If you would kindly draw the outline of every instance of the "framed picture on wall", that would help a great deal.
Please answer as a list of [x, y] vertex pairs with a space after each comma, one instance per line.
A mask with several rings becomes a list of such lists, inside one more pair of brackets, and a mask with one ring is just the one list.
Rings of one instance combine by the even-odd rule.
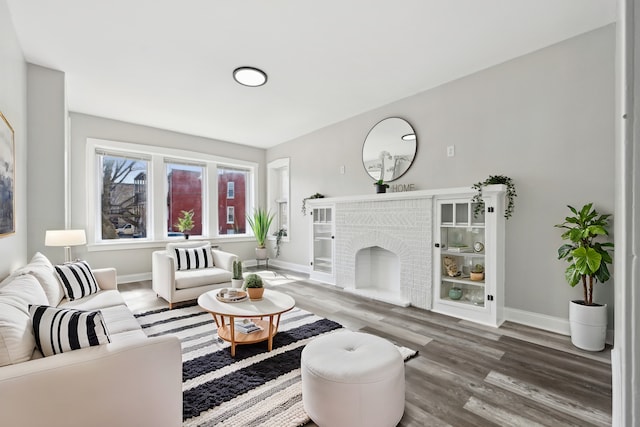
[[14, 130], [6, 117], [0, 111], [0, 237], [2, 237], [15, 232], [15, 197], [14, 193], [15, 183], [15, 153]]

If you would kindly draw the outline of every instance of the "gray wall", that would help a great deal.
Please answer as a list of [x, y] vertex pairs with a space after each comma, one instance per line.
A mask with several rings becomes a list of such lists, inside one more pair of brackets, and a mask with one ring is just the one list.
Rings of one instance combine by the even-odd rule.
[[[602, 213], [614, 213], [614, 77], [615, 27], [610, 25], [380, 108], [267, 150], [267, 161], [282, 157], [291, 157], [291, 242], [283, 244], [281, 261], [308, 266], [309, 242], [309, 218], [300, 213], [301, 200], [317, 192], [330, 196], [367, 194], [374, 192], [371, 179], [365, 172], [361, 163], [361, 148], [368, 131], [381, 119], [392, 116], [406, 118], [414, 127], [418, 137], [418, 153], [414, 165], [397, 183], [414, 183], [417, 189], [427, 189], [468, 186], [493, 174], [509, 175], [515, 182], [518, 194], [514, 215], [506, 224], [506, 307], [562, 318], [568, 318], [568, 300], [581, 297], [581, 292], [568, 286], [564, 280], [564, 264], [556, 259], [556, 250], [561, 245], [560, 232], [552, 226], [562, 221], [568, 212], [566, 204], [579, 205], [592, 201]], [[596, 297], [599, 302], [613, 305], [613, 284], [598, 285]], [[446, 148], [455, 144], [455, 157], [446, 157]], [[343, 175], [339, 172], [341, 164], [346, 167]]]
[[65, 99], [65, 76], [62, 72], [31, 64], [27, 66], [29, 136], [28, 165], [28, 224], [29, 232], [27, 246], [29, 255], [39, 251], [53, 259], [62, 252], [61, 248], [44, 247], [45, 231], [51, 229], [65, 229], [65, 213], [64, 209], [65, 193], [65, 150], [67, 114]]
[[0, 109], [10, 122], [15, 132], [15, 172], [16, 176], [15, 187], [15, 213], [16, 233], [0, 238], [0, 279], [27, 262], [27, 238], [28, 232], [27, 217], [27, 91], [26, 64], [10, 17], [8, 8], [5, 0], [0, 0]]
[[[71, 228], [86, 228], [86, 207], [89, 202], [86, 198], [86, 188], [91, 182], [85, 174], [86, 138], [95, 138], [163, 147], [177, 148], [259, 163], [258, 178], [260, 195], [265, 194], [265, 150], [231, 143], [194, 136], [77, 113], [70, 113], [71, 191]], [[151, 273], [151, 252], [166, 245], [160, 241], [155, 248], [128, 250], [111, 250], [88, 252], [85, 247], [74, 248], [74, 255], [88, 260], [92, 267], [104, 267], [113, 266], [118, 268], [118, 276]], [[243, 259], [255, 258], [254, 250], [255, 242], [252, 238], [243, 242], [215, 242], [220, 244], [222, 249], [236, 253]]]

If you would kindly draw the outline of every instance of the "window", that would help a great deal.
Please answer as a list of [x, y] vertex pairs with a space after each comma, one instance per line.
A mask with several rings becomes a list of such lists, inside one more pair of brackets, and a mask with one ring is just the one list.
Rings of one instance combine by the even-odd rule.
[[268, 165], [268, 191], [269, 209], [275, 216], [272, 227], [272, 234], [277, 233], [283, 229], [283, 239], [288, 242], [289, 222], [289, 213], [290, 209], [289, 202], [289, 158], [284, 158], [272, 161]]
[[233, 181], [229, 181], [231, 182], [227, 182], [227, 199], [233, 199], [235, 196], [235, 182]]
[[255, 198], [256, 184], [254, 178], [258, 165], [249, 161], [225, 159], [209, 154], [164, 147], [160, 147], [88, 138], [86, 148], [86, 174], [92, 182], [88, 187], [87, 202], [87, 237], [89, 250], [106, 250], [138, 242], [137, 247], [155, 247], [159, 241], [183, 236], [176, 225], [183, 211], [193, 211], [194, 225], [188, 234], [210, 238], [226, 238], [230, 239], [247, 238], [246, 211], [252, 209]]
[[107, 240], [131, 238], [147, 238], [148, 213], [147, 204], [148, 185], [147, 180], [149, 161], [143, 158], [136, 158], [102, 152], [97, 153], [99, 165], [99, 179], [101, 191], [100, 196], [100, 236], [102, 240]]
[[168, 236], [174, 236], [183, 234], [179, 229], [177, 225], [179, 220], [184, 212], [193, 212], [193, 228], [188, 230], [188, 234], [198, 236], [203, 234], [203, 185], [204, 167], [201, 165], [193, 165], [180, 163], [168, 162], [165, 164], [167, 183], [167, 230]]
[[[231, 234], [246, 234], [246, 228], [247, 187], [249, 181], [250, 171], [247, 169], [234, 168], [220, 165], [217, 170], [219, 195], [218, 206], [218, 220], [219, 226], [218, 235]], [[233, 188], [233, 198], [229, 198], [229, 188]], [[229, 211], [232, 208], [233, 215], [230, 218]]]
[[227, 209], [227, 224], [234, 224], [235, 220], [235, 211], [234, 206], [228, 206]]

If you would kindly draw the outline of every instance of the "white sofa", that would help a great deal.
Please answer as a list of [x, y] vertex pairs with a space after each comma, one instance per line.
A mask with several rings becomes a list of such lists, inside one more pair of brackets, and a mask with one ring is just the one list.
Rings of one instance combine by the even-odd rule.
[[[71, 301], [67, 300], [59, 283], [48, 260], [41, 254], [36, 254], [29, 264], [15, 272], [0, 283], [0, 360], [4, 366], [0, 366], [0, 424], [8, 426], [177, 426], [182, 425], [182, 367], [180, 341], [174, 337], [147, 338], [117, 289], [116, 269], [100, 269], [93, 272], [100, 289], [97, 293]], [[27, 326], [19, 332], [22, 313], [29, 304], [45, 305], [93, 311], [100, 310], [110, 337], [110, 343], [69, 351], [44, 358], [36, 347], [30, 356], [20, 358], [34, 343], [33, 330], [30, 337]]]
[[[152, 287], [156, 294], [169, 302], [170, 309], [174, 303], [197, 299], [202, 294], [210, 290], [223, 288], [232, 286], [233, 261], [240, 260], [235, 254], [216, 249], [212, 249], [209, 242], [198, 241], [169, 243], [165, 250], [152, 252]], [[196, 268], [184, 270], [177, 270], [175, 248], [205, 248], [212, 253], [214, 267], [206, 268]]]

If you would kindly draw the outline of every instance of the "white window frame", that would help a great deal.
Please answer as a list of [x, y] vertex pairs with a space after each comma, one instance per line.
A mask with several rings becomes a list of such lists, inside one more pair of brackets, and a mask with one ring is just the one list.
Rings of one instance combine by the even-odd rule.
[[[290, 240], [291, 228], [290, 177], [290, 158], [281, 158], [272, 161], [267, 164], [267, 191], [268, 209], [275, 214], [274, 225], [279, 223], [278, 218], [280, 214], [280, 203], [287, 202], [287, 236], [282, 236], [282, 241], [288, 242]], [[268, 240], [275, 240], [273, 233], [279, 231], [273, 226], [269, 233]], [[286, 182], [283, 182], [284, 177], [286, 177]]]
[[[209, 234], [204, 231], [208, 229], [208, 211], [209, 207], [207, 202], [208, 186], [208, 181], [207, 177], [208, 173], [208, 168], [206, 163], [189, 161], [186, 161], [182, 159], [177, 159], [164, 157], [164, 180], [165, 186], [164, 195], [165, 199], [168, 195], [169, 190], [168, 177], [168, 164], [202, 167], [202, 177], [201, 204], [202, 208], [201, 217], [203, 234], [200, 236], [205, 237]], [[164, 220], [165, 228], [168, 223], [168, 217], [169, 213], [165, 205], [165, 216]], [[168, 237], [167, 232], [169, 231], [165, 230], [165, 237]]]
[[[218, 166], [225, 168], [240, 168], [248, 171], [246, 208], [251, 212], [255, 206], [258, 190], [256, 181], [259, 171], [259, 163], [186, 150], [92, 138], [87, 138], [85, 157], [85, 170], [87, 178], [87, 201], [86, 205], [87, 231], [87, 250], [92, 251], [160, 247], [177, 238], [167, 236], [166, 224], [168, 219], [166, 205], [167, 184], [165, 162], [206, 164], [203, 180], [203, 231], [201, 238], [209, 240], [230, 241], [250, 241], [254, 239], [249, 230], [244, 234], [218, 235], [218, 217], [217, 170]], [[147, 239], [123, 239], [101, 240], [100, 215], [100, 180], [97, 150], [115, 154], [128, 155], [132, 157], [149, 156], [148, 187], [147, 201], [150, 214], [147, 227]]]

